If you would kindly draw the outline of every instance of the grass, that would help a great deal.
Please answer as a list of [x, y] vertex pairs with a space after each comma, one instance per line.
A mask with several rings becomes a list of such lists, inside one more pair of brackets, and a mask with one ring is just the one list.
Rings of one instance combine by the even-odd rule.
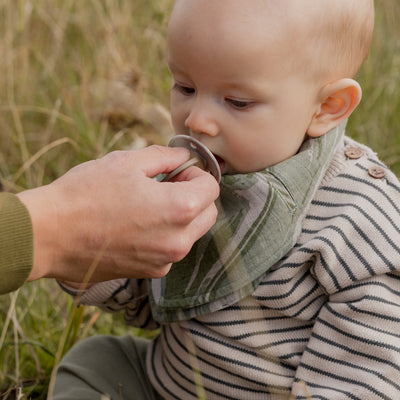
[[[165, 33], [168, 13], [173, 0], [89, 0], [85, 1], [67, 0], [56, 2], [49, 0], [0, 0], [0, 179], [5, 190], [16, 191], [50, 182], [76, 164], [102, 155], [114, 149], [136, 147], [157, 143], [165, 144], [171, 132], [168, 115], [169, 77], [165, 62], [166, 54]], [[0, 297], [0, 399], [45, 398], [52, 368], [58, 356], [77, 339], [100, 333], [121, 335], [129, 330], [134, 334], [142, 333], [124, 326], [120, 316], [100, 313], [97, 309], [89, 307], [77, 313], [71, 300], [50, 280], [26, 285], [18, 292]], [[400, 3], [396, 0], [376, 0], [377, 24], [371, 53], [358, 78], [365, 92], [363, 101], [349, 122], [348, 133], [353, 137], [373, 147], [384, 161], [400, 176], [400, 27], [397, 22], [400, 17]]]
[[400, 16], [400, 3], [396, 0], [375, 0], [376, 8], [376, 24], [373, 42], [370, 54], [358, 78], [363, 90], [363, 99], [360, 105], [349, 120], [348, 132], [350, 136], [372, 147], [380, 157], [400, 177], [400, 38], [400, 27], [398, 23]]
[[[0, 179], [5, 189], [15, 191], [48, 183], [78, 163], [100, 156], [114, 149], [148, 145], [154, 142], [165, 143], [171, 132], [167, 108], [168, 102], [169, 78], [165, 64], [166, 52], [165, 38], [166, 20], [171, 0], [137, 0], [133, 1], [103, 0], [88, 0], [84, 2], [69, 0], [57, 2], [50, 0], [0, 1]], [[82, 337], [99, 333], [122, 334], [128, 330], [119, 316], [102, 314], [93, 308], [86, 308], [84, 315], [74, 314], [73, 302], [50, 280], [27, 285], [18, 292], [0, 297], [0, 398], [45, 398], [52, 368], [56, 359], [71, 343], [76, 336]], [[59, 344], [66, 332], [70, 332], [64, 343]], [[69, 320], [71, 330], [66, 329]]]

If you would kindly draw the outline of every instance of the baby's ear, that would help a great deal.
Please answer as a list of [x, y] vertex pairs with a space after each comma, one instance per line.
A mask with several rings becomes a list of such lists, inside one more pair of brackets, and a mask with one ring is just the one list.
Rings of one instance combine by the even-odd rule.
[[361, 99], [362, 93], [360, 85], [354, 79], [345, 78], [328, 84], [321, 89], [320, 96], [320, 104], [316, 113], [315, 113], [309, 126], [307, 132], [310, 137], [319, 137], [339, 125], [346, 120], [358, 105]]

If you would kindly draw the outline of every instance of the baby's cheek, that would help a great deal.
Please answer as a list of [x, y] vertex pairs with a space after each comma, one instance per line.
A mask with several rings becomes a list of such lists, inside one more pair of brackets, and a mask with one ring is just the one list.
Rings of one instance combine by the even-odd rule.
[[243, 149], [232, 154], [236, 155], [228, 160], [225, 160], [225, 168], [230, 174], [235, 173], [247, 173], [259, 171], [266, 168], [268, 166], [267, 163], [268, 158], [262, 153], [251, 151], [242, 151], [245, 149]]

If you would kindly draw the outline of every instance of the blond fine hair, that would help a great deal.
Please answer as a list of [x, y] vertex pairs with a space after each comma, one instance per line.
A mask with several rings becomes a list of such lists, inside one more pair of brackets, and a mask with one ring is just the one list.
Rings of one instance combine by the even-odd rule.
[[322, 14], [314, 26], [309, 29], [309, 39], [311, 43], [310, 51], [318, 55], [314, 60], [317, 70], [327, 79], [354, 78], [359, 71], [368, 55], [370, 48], [373, 34], [375, 13], [373, 0], [317, 0], [323, 3], [335, 3], [334, 7], [321, 7]]

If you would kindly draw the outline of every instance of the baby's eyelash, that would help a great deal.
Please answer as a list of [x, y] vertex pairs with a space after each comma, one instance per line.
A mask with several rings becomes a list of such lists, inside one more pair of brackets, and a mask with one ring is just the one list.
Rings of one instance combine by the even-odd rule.
[[178, 91], [185, 95], [190, 95], [194, 93], [195, 93], [195, 89], [189, 86], [186, 86], [178, 83], [174, 83], [173, 88]]
[[239, 100], [230, 98], [226, 98], [225, 101], [227, 101], [229, 104], [238, 109], [245, 109], [252, 105], [252, 102], [250, 101]]

